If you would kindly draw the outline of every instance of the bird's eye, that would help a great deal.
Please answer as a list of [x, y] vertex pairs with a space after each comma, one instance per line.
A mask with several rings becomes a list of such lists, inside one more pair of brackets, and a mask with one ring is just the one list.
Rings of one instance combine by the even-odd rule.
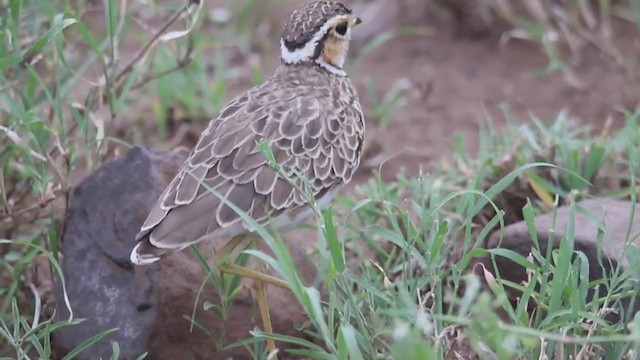
[[348, 24], [346, 23], [341, 23], [335, 27], [335, 31], [339, 34], [341, 35], [345, 35], [348, 29]]

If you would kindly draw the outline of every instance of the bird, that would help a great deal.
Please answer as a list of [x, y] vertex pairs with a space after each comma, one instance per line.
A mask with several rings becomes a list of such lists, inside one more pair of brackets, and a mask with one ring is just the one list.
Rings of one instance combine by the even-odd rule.
[[[347, 5], [332, 1], [314, 1], [301, 6], [292, 12], [282, 31], [280, 42], [280, 63], [272, 76], [262, 83], [235, 97], [211, 120], [175, 176], [153, 206], [135, 238], [136, 246], [131, 250], [130, 261], [136, 265], [147, 265], [202, 241], [230, 239], [225, 247], [231, 249], [247, 237], [256, 236], [256, 231], [229, 203], [249, 216], [261, 226], [285, 229], [304, 222], [315, 214], [309, 200], [311, 195], [319, 208], [325, 208], [342, 188], [352, 180], [361, 160], [365, 129], [365, 120], [358, 94], [344, 68], [353, 28], [362, 22]], [[225, 266], [222, 271], [285, 287], [284, 281], [237, 266]], [[264, 144], [272, 155], [273, 165], [259, 144]], [[262, 314], [265, 331], [269, 331], [268, 314]]]

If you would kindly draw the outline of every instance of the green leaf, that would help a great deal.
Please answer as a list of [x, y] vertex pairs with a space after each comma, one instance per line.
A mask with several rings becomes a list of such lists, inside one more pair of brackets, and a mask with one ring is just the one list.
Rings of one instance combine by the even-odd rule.
[[109, 330], [97, 334], [84, 341], [65, 356], [62, 360], [69, 360], [74, 359], [78, 355], [84, 351], [90, 348], [97, 343], [107, 337], [117, 332], [119, 328], [114, 328]]
[[512, 250], [504, 248], [496, 248], [494, 249], [487, 250], [489, 253], [506, 258], [514, 262], [523, 267], [534, 270], [538, 270], [538, 266], [528, 260], [520, 254]]
[[[338, 353], [341, 354], [340, 359], [364, 360], [364, 357], [360, 350], [360, 348], [356, 339], [356, 333], [353, 327], [349, 324], [340, 327], [340, 334], [338, 344]], [[347, 352], [349, 354], [349, 358], [346, 357]]]
[[584, 178], [591, 181], [599, 169], [603, 167], [605, 161], [606, 155], [606, 148], [602, 146], [597, 145], [593, 145], [590, 149], [585, 160], [585, 167], [583, 173]]
[[400, 360], [437, 360], [436, 354], [433, 350], [424, 340], [417, 337], [408, 337], [395, 342], [391, 347], [391, 352], [394, 358]]
[[52, 38], [60, 33], [66, 28], [78, 22], [75, 18], [65, 16], [64, 14], [59, 14], [54, 17], [52, 27], [30, 47], [29, 51], [30, 57], [40, 52], [49, 42]]
[[546, 167], [559, 168], [556, 166], [551, 164], [545, 163], [538, 162], [534, 163], [523, 165], [512, 171], [488, 189], [485, 193], [485, 197], [480, 199], [476, 204], [473, 209], [470, 215], [475, 215], [479, 213], [485, 205], [499, 194], [503, 192], [512, 182], [525, 171], [533, 168], [540, 167]]
[[323, 233], [328, 244], [336, 271], [339, 273], [343, 273], [345, 270], [345, 263], [343, 246], [342, 242], [338, 239], [337, 230], [333, 220], [333, 209], [329, 208], [322, 213], [323, 217], [324, 223], [322, 227]]
[[118, 0], [107, 0], [105, 4], [106, 8], [105, 14], [107, 23], [107, 32], [109, 39], [113, 47], [115, 40], [117, 29], [117, 6]]
[[218, 305], [207, 300], [203, 302], [203, 309], [206, 311], [210, 310], [210, 309], [218, 307]]
[[0, 58], [0, 71], [2, 71], [6, 68], [17, 64], [21, 62], [24, 57], [25, 53], [26, 55], [26, 50], [18, 50], [20, 51], [15, 51], [4, 57]]
[[118, 360], [120, 355], [120, 350], [118, 342], [114, 342], [116, 341], [112, 342], [112, 355], [110, 359], [113, 360]]
[[535, 248], [539, 250], [540, 248], [537, 236], [537, 233], [535, 225], [535, 216], [534, 212], [533, 207], [529, 198], [527, 198], [527, 204], [523, 207], [522, 211], [524, 220], [527, 226], [528, 231], [530, 238], [535, 245]]
[[317, 289], [308, 286], [305, 290], [311, 305], [310, 313], [311, 319], [319, 329], [326, 346], [333, 352], [336, 352], [332, 338], [331, 333], [325, 321], [324, 315], [322, 309], [320, 295]]
[[553, 275], [553, 279], [551, 283], [551, 294], [549, 304], [549, 313], [552, 314], [562, 308], [562, 302], [567, 279], [569, 274], [574, 247], [575, 217], [575, 202], [571, 202], [569, 214], [569, 220], [567, 226], [566, 236], [561, 239], [555, 260], [555, 270]]
[[10, 3], [11, 17], [13, 21], [16, 25], [19, 28], [21, 17], [22, 0], [10, 0]]
[[[283, 342], [292, 344], [296, 345], [319, 352], [326, 353], [321, 347], [307, 340], [301, 338], [285, 335], [274, 333], [267, 333], [259, 330], [255, 330], [250, 332], [252, 336], [260, 339], [269, 338], [274, 340], [278, 342]], [[230, 344], [224, 347], [225, 350], [241, 346], [247, 343], [246, 341], [242, 340], [237, 342]]]

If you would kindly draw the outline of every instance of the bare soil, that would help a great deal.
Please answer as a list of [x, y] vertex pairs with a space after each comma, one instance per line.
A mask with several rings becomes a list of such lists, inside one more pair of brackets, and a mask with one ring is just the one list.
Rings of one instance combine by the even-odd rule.
[[[382, 166], [383, 179], [392, 180], [400, 170], [414, 175], [421, 166], [426, 169], [431, 161], [440, 159], [450, 153], [447, 144], [457, 134], [463, 135], [466, 148], [473, 154], [478, 145], [478, 121], [486, 121], [485, 111], [491, 118], [492, 124], [499, 128], [506, 123], [501, 106], [507, 105], [514, 118], [521, 122], [527, 122], [534, 116], [540, 119], [550, 119], [564, 109], [579, 122], [591, 125], [597, 132], [610, 117], [614, 127], [622, 125], [625, 117], [617, 110], [621, 108], [633, 110], [640, 100], [640, 85], [636, 75], [630, 77], [608, 56], [592, 47], [587, 47], [571, 59], [574, 71], [585, 85], [583, 90], [572, 86], [560, 71], [541, 77], [534, 73], [547, 65], [548, 59], [539, 46], [531, 42], [514, 39], [501, 44], [500, 34], [495, 33], [478, 36], [462, 35], [457, 23], [450, 18], [428, 13], [428, 7], [425, 14], [396, 25], [428, 26], [433, 36], [402, 37], [391, 40], [367, 57], [359, 73], [373, 77], [380, 88], [389, 87], [401, 79], [410, 80], [422, 93], [412, 98], [395, 112], [388, 129], [383, 134], [375, 133], [384, 148], [382, 159], [393, 158]], [[619, 22], [615, 24], [615, 45], [631, 59], [638, 59], [640, 44], [636, 29], [631, 24]], [[361, 180], [370, 172], [365, 167], [361, 172]]]

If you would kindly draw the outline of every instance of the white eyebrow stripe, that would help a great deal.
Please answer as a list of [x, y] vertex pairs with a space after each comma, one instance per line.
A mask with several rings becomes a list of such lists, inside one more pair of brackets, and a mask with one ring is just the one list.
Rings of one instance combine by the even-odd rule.
[[316, 48], [320, 40], [322, 39], [332, 26], [332, 22], [328, 21], [302, 48], [299, 48], [292, 51], [287, 48], [283, 40], [280, 41], [281, 45], [281, 57], [284, 62], [288, 64], [294, 64], [310, 60], [313, 58]]
[[280, 40], [281, 58], [286, 64], [295, 64], [313, 59], [317, 45], [324, 36], [328, 33], [331, 28], [335, 26], [341, 21], [343, 21], [348, 18], [348, 15], [339, 15], [328, 20], [317, 32], [303, 47], [293, 50], [288, 49], [285, 44], [283, 39]]

